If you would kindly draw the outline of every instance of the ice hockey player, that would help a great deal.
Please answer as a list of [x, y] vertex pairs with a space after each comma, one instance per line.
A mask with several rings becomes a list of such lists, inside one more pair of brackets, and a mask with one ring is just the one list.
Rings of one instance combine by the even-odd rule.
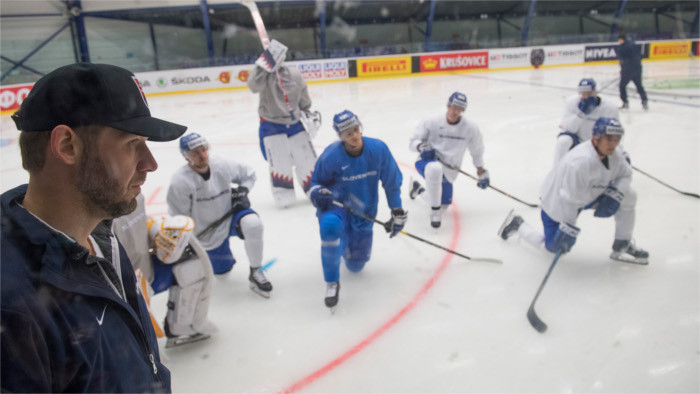
[[425, 188], [416, 180], [412, 181], [409, 195], [412, 200], [419, 195], [427, 201], [431, 208], [430, 222], [432, 227], [440, 228], [442, 213], [452, 203], [453, 189], [453, 183], [458, 175], [458, 171], [449, 167], [457, 168], [461, 167], [465, 152], [468, 148], [477, 171], [478, 179], [477, 186], [483, 189], [487, 188], [490, 182], [489, 172], [485, 169], [483, 156], [484, 150], [483, 137], [477, 125], [472, 121], [461, 116], [467, 107], [467, 98], [465, 94], [459, 92], [455, 92], [448, 98], [446, 115], [440, 115], [429, 118], [421, 122], [410, 141], [409, 148], [420, 153], [415, 165], [416, 169], [425, 179]]
[[252, 167], [218, 155], [209, 155], [209, 145], [206, 139], [197, 133], [190, 133], [180, 138], [180, 151], [188, 163], [173, 174], [167, 195], [168, 208], [171, 215], [183, 215], [191, 217], [197, 226], [196, 235], [209, 256], [213, 267], [214, 274], [219, 275], [230, 271], [236, 262], [230, 249], [229, 237], [236, 236], [243, 239], [250, 266], [249, 284], [253, 291], [265, 297], [269, 297], [272, 287], [261, 269], [263, 253], [263, 224], [257, 213], [250, 208], [248, 193], [256, 181], [256, 176]]
[[561, 131], [558, 135], [555, 146], [554, 161], [555, 166], [567, 152], [580, 143], [591, 139], [593, 127], [598, 118], [605, 117], [619, 119], [618, 109], [613, 103], [598, 96], [596, 90], [596, 83], [594, 79], [590, 78], [582, 78], [578, 85], [578, 94], [570, 96], [566, 99], [564, 113], [560, 126]]
[[646, 92], [642, 84], [642, 48], [631, 39], [628, 38], [626, 34], [623, 33], [618, 36], [618, 41], [620, 45], [617, 52], [621, 69], [619, 87], [620, 97], [623, 103], [620, 109], [628, 109], [629, 107], [626, 88], [630, 81], [633, 82], [642, 101], [643, 110], [648, 111], [648, 101]]
[[308, 193], [312, 173], [317, 156], [310, 141], [315, 135], [321, 123], [320, 113], [310, 111], [311, 102], [305, 81], [297, 68], [289, 68], [284, 63], [287, 47], [273, 39], [270, 44], [260, 56], [248, 79], [247, 83], [251, 91], [260, 95], [258, 111], [260, 118], [259, 135], [262, 154], [269, 164], [273, 196], [277, 205], [283, 207], [291, 204], [296, 200], [293, 182], [294, 174], [304, 193]]
[[648, 264], [649, 253], [639, 248], [633, 243], [632, 236], [635, 218], [636, 193], [631, 187], [632, 169], [618, 145], [624, 131], [619, 121], [611, 118], [600, 118], [594, 124], [592, 141], [581, 143], [568, 153], [564, 157], [548, 174], [541, 189], [541, 216], [545, 232], [535, 229], [523, 221], [521, 217], [511, 211], [499, 230], [499, 236], [505, 240], [515, 233], [537, 248], [543, 246], [550, 252], [567, 252], [571, 250], [580, 231], [576, 224], [579, 213], [586, 209], [594, 209], [594, 216], [604, 218], [614, 216], [616, 227], [612, 253], [610, 257], [615, 260], [639, 264]]
[[[348, 269], [353, 272], [361, 271], [370, 258], [373, 234], [372, 228], [373, 222], [353, 214], [349, 210], [374, 218], [377, 214], [378, 194], [378, 184], [381, 179], [391, 213], [391, 218], [387, 223], [385, 229], [393, 237], [401, 231], [407, 219], [407, 213], [402, 208], [400, 194], [402, 175], [390, 151], [384, 142], [377, 139], [362, 136], [362, 126], [357, 116], [348, 109], [335, 115], [333, 119], [333, 126], [340, 139], [327, 147], [317, 161], [312, 179], [310, 198], [317, 210], [321, 240], [321, 257], [326, 288], [325, 305], [333, 310], [338, 302], [339, 287], [339, 270], [342, 256]], [[340, 202], [346, 209], [337, 206], [334, 202]]]
[[[151, 218], [146, 215], [143, 195], [138, 194], [136, 210], [113, 221], [113, 231], [126, 251], [137, 273], [137, 279], [147, 282], [146, 291], [156, 294], [169, 289], [168, 309], [165, 321], [166, 348], [177, 346], [206, 339], [216, 330], [207, 317], [213, 277], [212, 267], [206, 252], [193, 234], [194, 223], [191, 218], [184, 216], [163, 216]], [[146, 300], [150, 299], [152, 294], [145, 293]], [[156, 324], [152, 314], [155, 329]]]

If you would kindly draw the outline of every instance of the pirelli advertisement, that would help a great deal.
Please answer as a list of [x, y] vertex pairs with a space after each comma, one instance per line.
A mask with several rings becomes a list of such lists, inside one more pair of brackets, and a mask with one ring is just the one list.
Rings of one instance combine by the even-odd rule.
[[654, 42], [650, 43], [649, 56], [650, 59], [671, 59], [688, 58], [692, 56], [691, 41], [675, 41], [673, 42]]
[[358, 59], [356, 61], [356, 67], [357, 77], [389, 76], [394, 75], [412, 74], [412, 63], [411, 56], [401, 56], [401, 57]]

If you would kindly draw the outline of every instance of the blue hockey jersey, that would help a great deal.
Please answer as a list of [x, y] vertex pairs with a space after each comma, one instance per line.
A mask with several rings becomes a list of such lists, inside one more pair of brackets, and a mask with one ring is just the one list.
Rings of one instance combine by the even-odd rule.
[[[326, 148], [316, 163], [311, 182], [311, 188], [320, 187], [326, 187], [332, 191], [335, 199], [350, 207], [355, 211], [362, 213], [372, 218], [376, 217], [378, 200], [378, 184], [380, 179], [385, 192], [388, 204], [391, 209], [401, 207], [400, 189], [402, 181], [402, 175], [389, 149], [385, 143], [377, 139], [362, 136], [363, 144], [363, 151], [357, 158], [348, 155], [341, 141], [337, 141]], [[350, 224], [353, 228], [362, 229], [371, 228], [372, 222], [350, 214]]]

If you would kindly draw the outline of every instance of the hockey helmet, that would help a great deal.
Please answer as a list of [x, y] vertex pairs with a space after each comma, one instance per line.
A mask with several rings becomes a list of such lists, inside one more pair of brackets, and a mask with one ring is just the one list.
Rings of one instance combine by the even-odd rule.
[[593, 127], [593, 136], [612, 135], [617, 135], [622, 136], [624, 133], [624, 129], [618, 119], [611, 118], [601, 117], [596, 122]]
[[186, 158], [188, 158], [188, 153], [192, 150], [200, 146], [205, 146], [208, 150], [209, 145], [206, 139], [197, 133], [190, 133], [180, 138], [179, 142], [180, 144], [180, 151], [182, 155]]
[[467, 99], [466, 95], [460, 92], [455, 92], [449, 97], [447, 105], [450, 106], [457, 106], [462, 108], [466, 110], [467, 106]]
[[584, 78], [582, 79], [581, 79], [578, 85], [578, 91], [579, 93], [584, 92], [591, 92], [596, 90], [596, 83], [594, 79], [592, 78]]
[[357, 116], [352, 112], [348, 110], [344, 110], [333, 117], [333, 127], [339, 136], [343, 131], [353, 128], [358, 125], [362, 130], [362, 125]]

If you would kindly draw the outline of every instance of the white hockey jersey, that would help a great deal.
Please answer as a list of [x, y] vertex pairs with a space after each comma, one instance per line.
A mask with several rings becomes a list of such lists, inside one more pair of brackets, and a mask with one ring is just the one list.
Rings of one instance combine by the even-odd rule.
[[565, 222], [575, 226], [579, 210], [597, 199], [608, 186], [613, 186], [625, 195], [630, 192], [631, 184], [632, 168], [625, 160], [622, 149], [618, 146], [613, 154], [607, 158], [608, 162], [607, 168], [600, 159], [591, 141], [587, 141], [578, 145], [566, 154], [558, 164], [548, 174], [541, 188], [541, 207], [554, 221]]
[[[423, 120], [416, 129], [408, 147], [414, 151], [418, 151], [418, 144], [428, 141], [435, 151], [438, 158], [445, 163], [458, 168], [462, 166], [463, 157], [468, 147], [475, 167], [484, 167], [483, 157], [484, 151], [483, 138], [479, 128], [475, 123], [462, 116], [457, 124], [452, 125], [448, 123], [445, 114]], [[443, 165], [443, 174], [451, 183], [456, 179], [458, 172]]]
[[603, 98], [600, 98], [600, 103], [590, 114], [586, 115], [581, 112], [578, 107], [581, 97], [578, 93], [566, 98], [564, 114], [560, 124], [560, 128], [562, 132], [567, 131], [577, 135], [581, 142], [592, 139], [592, 130], [594, 125], [598, 118], [603, 117], [607, 117], [619, 119], [619, 114], [618, 109], [615, 104]]
[[[195, 234], [199, 234], [211, 224], [227, 213], [232, 208], [231, 197], [231, 183], [235, 183], [250, 190], [256, 181], [254, 168], [218, 155], [211, 155], [209, 159], [210, 177], [206, 180], [188, 165], [181, 167], [173, 174], [167, 195], [167, 202], [170, 215], [183, 215], [190, 216], [195, 222]], [[199, 240], [206, 250], [210, 250], [219, 246], [228, 238], [231, 219], [230, 217]]]

